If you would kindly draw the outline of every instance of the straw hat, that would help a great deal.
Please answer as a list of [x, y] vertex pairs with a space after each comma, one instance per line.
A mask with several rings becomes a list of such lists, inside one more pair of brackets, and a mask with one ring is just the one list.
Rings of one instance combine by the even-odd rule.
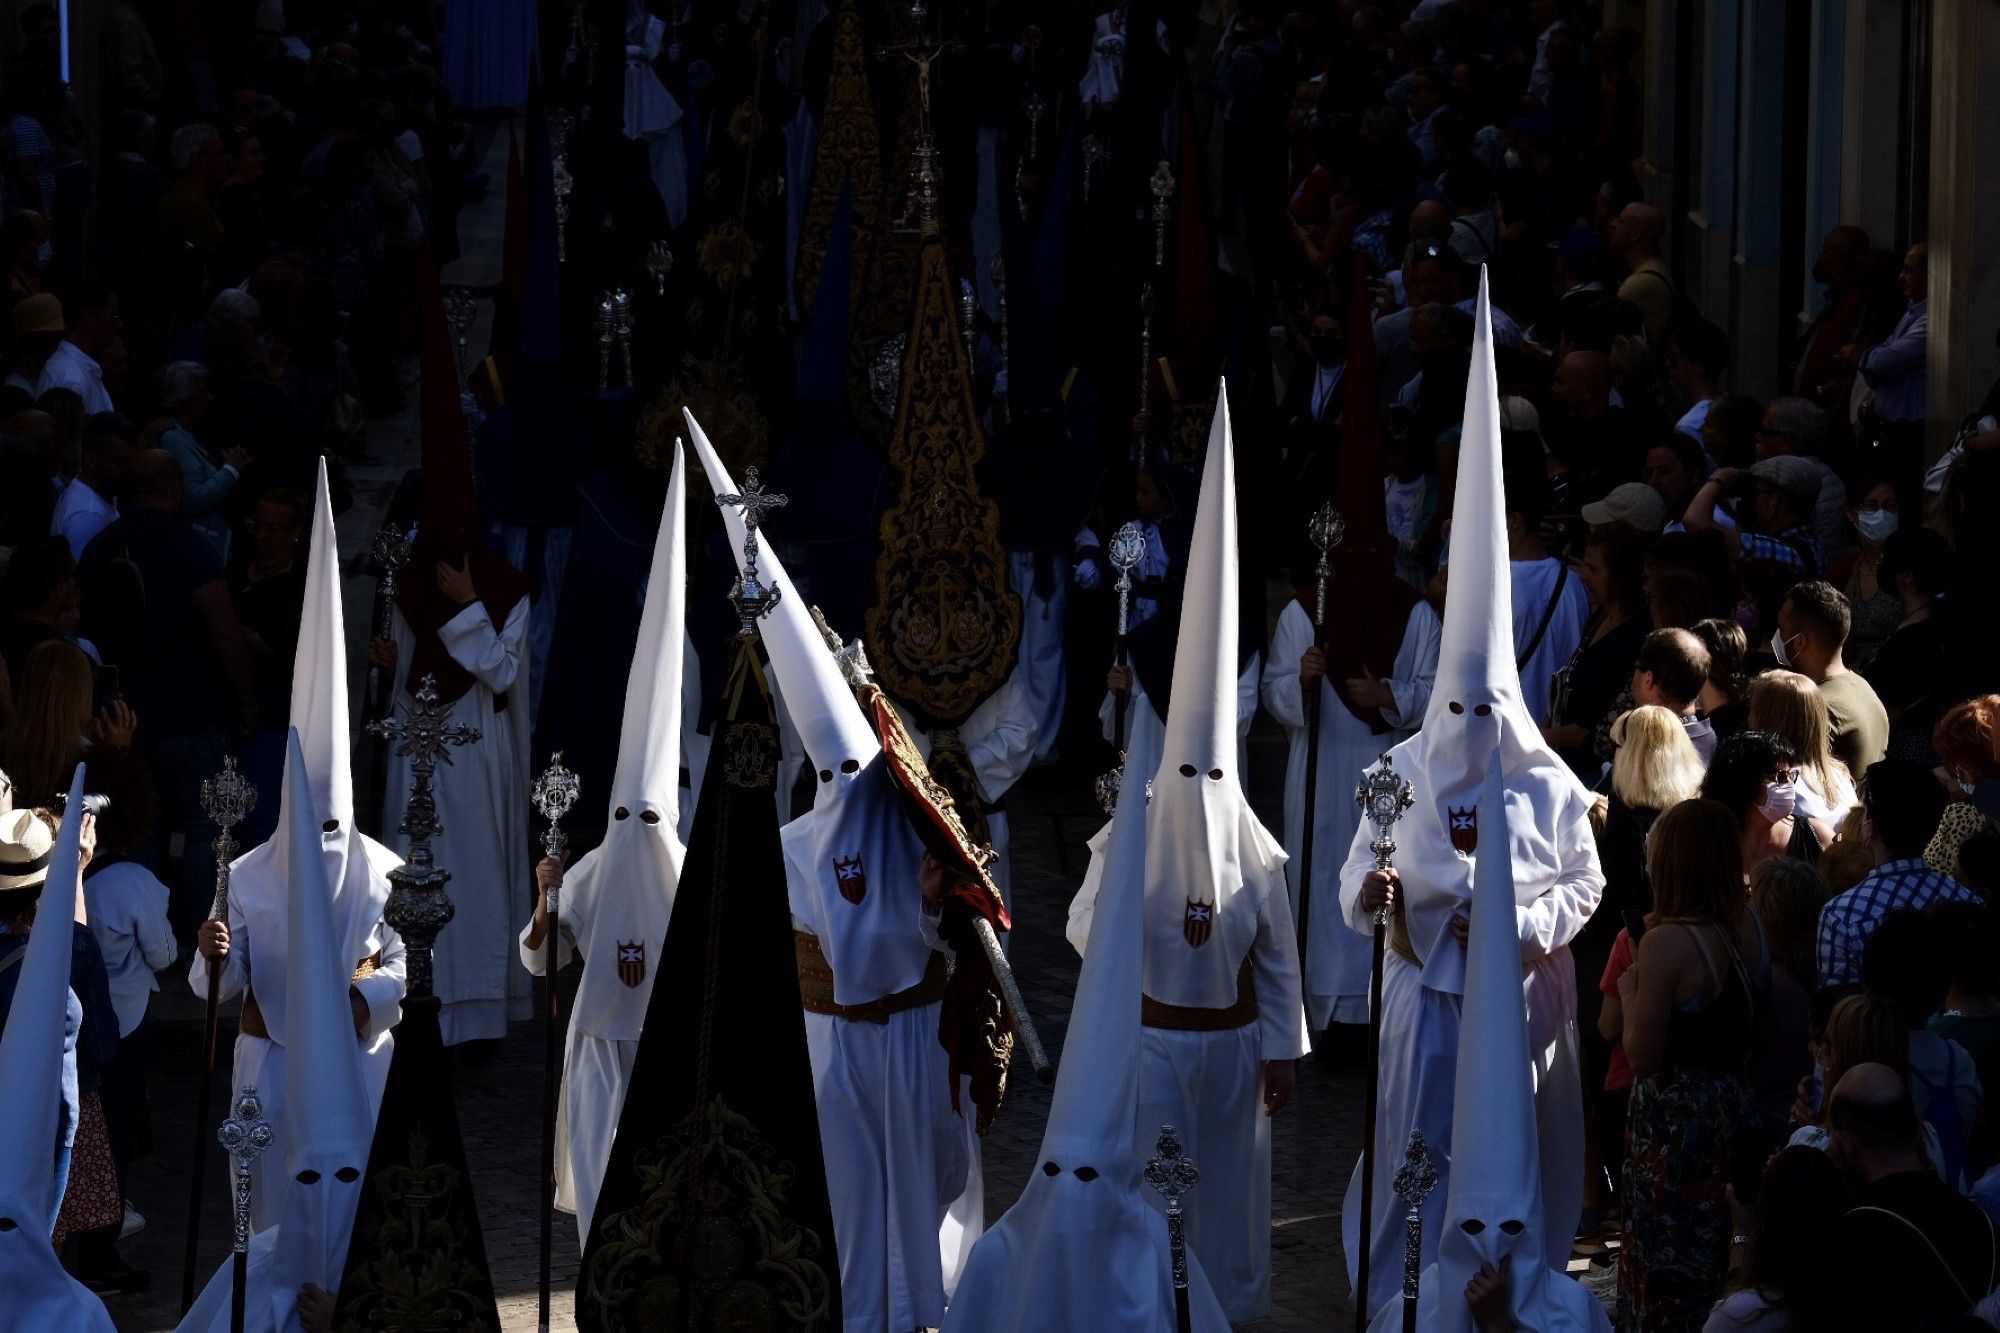
[[34, 888], [45, 883], [54, 846], [54, 835], [45, 822], [32, 810], [13, 810], [0, 815], [0, 892]]

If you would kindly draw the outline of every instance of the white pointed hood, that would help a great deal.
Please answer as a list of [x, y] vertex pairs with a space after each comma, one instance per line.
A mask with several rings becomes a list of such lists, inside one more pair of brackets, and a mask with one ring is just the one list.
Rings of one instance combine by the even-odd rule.
[[[1571, 814], [1585, 809], [1584, 788], [1547, 744], [1523, 703], [1514, 647], [1510, 565], [1490, 306], [1482, 275], [1450, 530], [1451, 560], [1437, 674], [1422, 729], [1392, 751], [1394, 768], [1414, 785], [1415, 804], [1397, 827], [1397, 867], [1409, 889], [1405, 902], [1410, 942], [1424, 964], [1423, 983], [1446, 994], [1461, 992], [1464, 952], [1448, 935], [1450, 917], [1472, 896], [1472, 871], [1468, 844], [1484, 847], [1496, 833], [1479, 831], [1479, 803], [1488, 756], [1498, 747], [1509, 792], [1523, 817], [1514, 820], [1515, 892], [1524, 906], [1547, 892], [1568, 855]], [[1355, 845], [1364, 844], [1369, 832], [1364, 823]]]
[[[686, 628], [686, 475], [684, 452], [676, 449], [628, 681], [620, 744], [604, 839], [573, 868], [558, 899], [558, 909], [576, 935], [586, 964], [572, 1013], [577, 1029], [605, 1039], [638, 1040], [661, 957], [685, 851], [679, 826], [682, 690]], [[627, 984], [635, 969], [619, 966], [621, 951], [629, 956], [636, 945], [637, 982]]]
[[[65, 817], [51, 853], [50, 867], [0, 1040], [0, 1119], [15, 1145], [56, 1143], [59, 1125], [57, 1091], [61, 1083], [76, 895], [78, 891], [80, 816]], [[115, 1328], [101, 1300], [65, 1271], [50, 1245], [49, 1222], [55, 1201], [52, 1157], [44, 1151], [15, 1150], [0, 1156], [0, 1290], [6, 1297], [0, 1323], [10, 1328], [55, 1330], [59, 1333], [110, 1333]], [[82, 811], [85, 767], [77, 765], [66, 810]]]
[[292, 775], [287, 793], [289, 902], [286, 963], [283, 983], [293, 1039], [284, 1062], [284, 1140], [272, 1146], [284, 1160], [284, 1173], [265, 1172], [264, 1180], [286, 1192], [274, 1255], [273, 1306], [290, 1310], [300, 1284], [310, 1282], [331, 1291], [338, 1288], [373, 1137], [374, 1117], [349, 998], [353, 965], [344, 941], [337, 935], [321, 858], [315, 855], [309, 793], [299, 735], [294, 729], [289, 738], [288, 767]]
[[[777, 606], [759, 623], [759, 631], [783, 700], [816, 771], [841, 771], [846, 763], [865, 768], [880, 751], [879, 740], [843, 677], [838, 664], [771, 545], [759, 537], [758, 578], [780, 591]], [[684, 408], [691, 439], [712, 488], [717, 495], [738, 493], [738, 484], [729, 475], [696, 419]], [[743, 571], [746, 528], [740, 508], [719, 504], [739, 572]]]
[[[783, 828], [789, 895], [796, 925], [814, 936], [833, 973], [836, 1003], [864, 1004], [918, 984], [931, 962], [933, 941], [919, 924], [922, 913], [918, 875], [923, 848], [896, 788], [874, 728], [844, 678], [838, 662], [771, 546], [759, 537], [757, 577], [778, 591], [779, 602], [758, 625], [780, 700], [794, 722], [815, 773], [814, 808]], [[698, 423], [686, 413], [690, 436], [716, 495], [739, 492]], [[740, 571], [744, 568], [746, 528], [738, 509], [719, 505]]]
[[[1153, 1140], [1136, 1136], [1147, 813], [1143, 779], [1124, 784], [1100, 859], [1102, 877], [1040, 1154], [1020, 1197], [973, 1248], [945, 1321], [947, 1333], [998, 1333], [1172, 1328], [1175, 1319], [1170, 1247], [1164, 1215], [1147, 1200], [1142, 1171]], [[1220, 1333], [1229, 1325], [1193, 1254], [1189, 1254], [1192, 1327]]]
[[[1546, 1235], [1539, 1133], [1519, 944], [1515, 928], [1515, 887], [1512, 861], [1505, 853], [1514, 832], [1500, 754], [1488, 755], [1479, 805], [1483, 845], [1503, 851], [1476, 857], [1454, 1091], [1450, 1172], [1435, 1262], [1423, 1276], [1418, 1326], [1441, 1333], [1478, 1333], [1462, 1293], [1483, 1264], [1507, 1265], [1508, 1304], [1515, 1327], [1559, 1333], [1610, 1328], [1604, 1310], [1587, 1291], [1551, 1266], [1568, 1259], [1568, 1238]], [[1400, 1300], [1378, 1312], [1377, 1327], [1400, 1326]]]
[[[1240, 578], [1233, 443], [1226, 384], [1219, 388], [1189, 551], [1168, 711], [1148, 814], [1145, 994], [1173, 1004], [1226, 1009], [1238, 999], [1238, 966], [1256, 939], [1261, 912], [1274, 888], [1283, 896], [1283, 850], [1251, 811], [1243, 789], [1236, 739]], [[1143, 786], [1146, 775], [1128, 766], [1125, 782]]]
[[[267, 976], [286, 973], [290, 840], [305, 837], [320, 850], [322, 878], [329, 891], [335, 926], [349, 965], [363, 956], [367, 939], [379, 920], [388, 895], [387, 873], [403, 859], [357, 829], [354, 813], [346, 643], [338, 550], [324, 459], [320, 461], [299, 638], [293, 673], [289, 723], [299, 746], [288, 750], [280, 796], [282, 807], [272, 838], [240, 856], [232, 866], [231, 895], [252, 937], [257, 965]], [[281, 1046], [289, 1043], [288, 999], [282, 987], [265, 987], [256, 993], [270, 1038]]]

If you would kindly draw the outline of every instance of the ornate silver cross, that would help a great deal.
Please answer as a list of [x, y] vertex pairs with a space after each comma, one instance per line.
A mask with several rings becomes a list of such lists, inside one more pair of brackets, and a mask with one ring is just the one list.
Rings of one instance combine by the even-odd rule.
[[246, 1253], [250, 1235], [251, 1170], [253, 1162], [273, 1145], [275, 1135], [272, 1126], [262, 1118], [261, 1100], [255, 1085], [245, 1085], [241, 1090], [230, 1117], [224, 1120], [218, 1130], [217, 1139], [234, 1161], [234, 1250], [238, 1255]]
[[754, 637], [756, 621], [767, 615], [780, 601], [780, 589], [762, 583], [757, 574], [758, 545], [757, 534], [766, 511], [787, 506], [790, 497], [763, 489], [758, 469], [753, 465], [747, 469], [740, 492], [715, 496], [715, 503], [721, 506], [732, 506], [741, 509], [745, 528], [743, 572], [733, 585], [730, 597], [739, 615], [741, 637]]
[[1117, 633], [1121, 638], [1128, 633], [1130, 596], [1134, 587], [1131, 575], [1144, 557], [1146, 542], [1141, 525], [1136, 520], [1125, 522], [1113, 535], [1109, 544], [1108, 554], [1111, 565], [1119, 572], [1115, 587], [1118, 595]]
[[394, 743], [394, 753], [411, 761], [411, 794], [398, 830], [410, 837], [410, 849], [405, 863], [390, 873], [391, 891], [383, 919], [403, 936], [409, 951], [408, 990], [411, 995], [431, 995], [432, 946], [436, 937], [456, 912], [444, 887], [452, 876], [435, 865], [431, 840], [444, 830], [437, 813], [433, 783], [438, 764], [451, 764], [450, 749], [479, 741], [480, 730], [460, 724], [446, 725], [451, 706], [440, 704], [433, 675], [425, 674], [414, 695], [415, 707], [396, 717], [368, 723], [369, 732]]
[[201, 783], [200, 801], [204, 810], [220, 830], [213, 842], [216, 865], [215, 893], [210, 914], [210, 920], [226, 920], [231, 869], [230, 865], [238, 846], [232, 829], [244, 820], [257, 804], [257, 791], [238, 771], [236, 758], [225, 755], [222, 770]]

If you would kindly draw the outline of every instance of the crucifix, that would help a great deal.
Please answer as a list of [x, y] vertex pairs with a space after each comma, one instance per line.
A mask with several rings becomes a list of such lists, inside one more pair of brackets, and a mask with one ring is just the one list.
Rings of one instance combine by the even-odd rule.
[[779, 602], [782, 590], [762, 583], [757, 574], [758, 532], [766, 511], [787, 505], [790, 497], [764, 490], [757, 467], [747, 468], [740, 492], [717, 495], [714, 502], [719, 506], [731, 506], [741, 509], [746, 531], [744, 545], [744, 570], [731, 589], [730, 599], [738, 611], [741, 638], [753, 638], [757, 621], [767, 615]]
[[391, 890], [383, 919], [403, 937], [409, 952], [408, 994], [427, 997], [432, 994], [432, 948], [437, 935], [452, 919], [456, 911], [445, 889], [451, 873], [436, 866], [430, 841], [444, 830], [437, 814], [433, 783], [438, 764], [451, 764], [450, 749], [479, 741], [479, 729], [446, 722], [451, 706], [440, 704], [434, 676], [426, 673], [414, 695], [415, 705], [401, 716], [368, 723], [371, 733], [392, 743], [395, 755], [411, 760], [411, 793], [399, 830], [411, 838], [407, 862], [390, 872]]
[[[921, 223], [927, 230], [935, 227], [935, 212], [941, 176], [939, 171], [931, 121], [931, 69], [940, 56], [962, 50], [962, 43], [939, 36], [931, 40], [924, 36], [928, 10], [923, 0], [910, 0], [909, 14], [913, 37], [907, 42], [877, 48], [874, 54], [879, 59], [903, 58], [914, 67], [917, 75], [918, 111], [918, 128], [913, 175]], [[907, 218], [907, 208], [900, 216]]]

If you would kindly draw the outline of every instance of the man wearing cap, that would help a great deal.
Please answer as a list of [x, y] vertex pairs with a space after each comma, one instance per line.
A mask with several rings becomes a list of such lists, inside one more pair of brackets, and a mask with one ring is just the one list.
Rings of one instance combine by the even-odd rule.
[[[1811, 516], [1820, 488], [1820, 478], [1811, 460], [1783, 453], [1755, 463], [1750, 469], [1720, 468], [1697, 490], [1682, 521], [1689, 532], [1720, 530], [1733, 557], [1764, 561], [1804, 578], [1814, 577], [1823, 567], [1824, 555], [1812, 527]], [[1755, 483], [1748, 514], [1738, 514], [1739, 520], [1754, 524], [1754, 530], [1725, 528], [1713, 518], [1718, 502], [1747, 476]]]
[[1781, 455], [1803, 459], [1819, 479], [1819, 490], [1810, 512], [1813, 529], [1823, 551], [1831, 554], [1851, 548], [1850, 531], [1845, 518], [1847, 491], [1838, 474], [1820, 458], [1825, 432], [1825, 412], [1816, 405], [1802, 398], [1777, 398], [1767, 406], [1755, 436], [1755, 457], [1759, 461]]
[[1581, 506], [1580, 515], [1590, 527], [1621, 526], [1649, 536], [1658, 536], [1664, 521], [1664, 501], [1654, 488], [1643, 482], [1627, 482], [1617, 486], [1601, 500]]
[[[53, 329], [42, 327], [28, 357], [5, 382], [28, 391], [38, 399], [50, 389], [61, 388], [76, 392], [82, 399], [86, 414], [115, 411], [115, 405], [106, 389], [99, 358], [116, 338], [121, 327], [118, 296], [99, 284], [89, 285], [72, 295], [66, 308], [55, 305]], [[61, 335], [38, 363], [32, 353], [51, 331]], [[38, 301], [55, 299], [40, 293], [17, 306], [17, 334], [20, 320], [19, 311]], [[44, 306], [29, 318], [47, 326], [50, 308]]]

